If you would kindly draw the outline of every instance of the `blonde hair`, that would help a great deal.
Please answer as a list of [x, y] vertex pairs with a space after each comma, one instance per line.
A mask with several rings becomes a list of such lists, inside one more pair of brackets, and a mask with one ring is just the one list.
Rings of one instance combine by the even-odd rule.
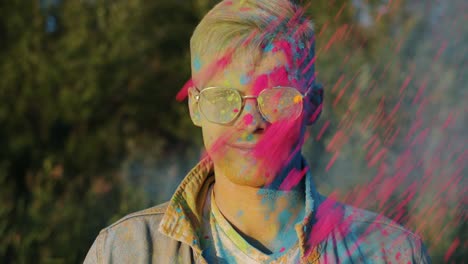
[[232, 49], [234, 54], [247, 54], [256, 61], [268, 47], [278, 40], [286, 40], [290, 46], [295, 63], [296, 79], [303, 79], [305, 87], [313, 85], [314, 71], [314, 31], [313, 24], [304, 14], [302, 8], [288, 0], [224, 0], [211, 9], [201, 21], [194, 31], [190, 41], [190, 45], [192, 65], [192, 74], [200, 69], [200, 59], [209, 56], [219, 57], [228, 49]]

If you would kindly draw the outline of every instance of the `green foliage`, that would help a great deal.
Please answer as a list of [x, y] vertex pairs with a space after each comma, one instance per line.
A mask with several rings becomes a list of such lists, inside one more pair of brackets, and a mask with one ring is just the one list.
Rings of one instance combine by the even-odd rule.
[[[184, 103], [174, 103], [175, 95], [189, 76], [188, 40], [197, 19], [190, 5], [164, 1], [144, 4], [140, 1], [66, 1], [54, 3], [49, 1], [11, 1], [1, 4], [0, 27], [3, 41], [0, 56], [0, 180], [0, 197], [4, 202], [0, 207], [0, 258], [8, 262], [23, 263], [77, 263], [81, 262], [99, 230], [125, 214], [143, 208], [167, 198], [159, 189], [170, 184], [158, 186], [150, 198], [138, 184], [127, 184], [133, 176], [127, 169], [127, 165], [140, 166], [139, 157], [150, 156], [151, 161], [162, 168], [156, 175], [161, 179], [166, 173], [161, 165], [168, 161], [162, 157], [178, 154], [179, 159], [194, 163], [188, 157], [196, 158], [192, 150], [197, 141], [193, 135], [198, 133], [191, 124]], [[56, 19], [55, 29], [48, 31], [46, 25]], [[172, 182], [178, 182], [180, 175], [172, 175]]]

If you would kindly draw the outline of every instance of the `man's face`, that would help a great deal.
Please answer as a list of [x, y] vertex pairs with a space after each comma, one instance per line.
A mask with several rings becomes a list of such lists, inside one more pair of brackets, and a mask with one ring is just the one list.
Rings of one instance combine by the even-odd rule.
[[[274, 166], [287, 160], [293, 150], [297, 151], [304, 131], [304, 125], [302, 121], [302, 114], [299, 118], [292, 120], [285, 120], [271, 123], [265, 120], [259, 110], [257, 100], [253, 98], [246, 98], [243, 103], [243, 107], [233, 110], [240, 112], [235, 120], [227, 124], [218, 124], [207, 120], [203, 113], [199, 114], [205, 148], [215, 164], [215, 169], [223, 174], [231, 181], [237, 184], [258, 187], [264, 186], [272, 181], [275, 174], [278, 169]], [[258, 61], [252, 61], [252, 57], [247, 55], [234, 56], [230, 62], [221, 69], [217, 69], [210, 79], [202, 75], [194, 76], [194, 83], [198, 85], [198, 89], [202, 90], [211, 87], [233, 88], [239, 91], [241, 95], [256, 96], [264, 90], [279, 86], [286, 86], [298, 88], [295, 80], [290, 78], [290, 69], [287, 58], [282, 51], [264, 53]], [[191, 112], [198, 112], [198, 105], [190, 102]], [[192, 89], [190, 97], [193, 103], [196, 92]], [[201, 62], [202, 67], [212, 62], [208, 60]]]

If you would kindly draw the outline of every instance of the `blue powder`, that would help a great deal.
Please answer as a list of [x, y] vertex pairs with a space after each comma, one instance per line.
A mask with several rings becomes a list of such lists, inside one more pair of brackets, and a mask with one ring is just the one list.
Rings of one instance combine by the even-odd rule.
[[243, 210], [240, 210], [238, 211], [236, 216], [238, 217], [242, 217], [244, 213]]
[[249, 83], [250, 81], [250, 77], [244, 74], [243, 74], [240, 79], [240, 83], [243, 85], [245, 85]]
[[292, 214], [288, 211], [290, 210], [283, 210], [279, 215], [279, 219], [278, 219], [280, 223], [288, 223], [290, 220], [292, 216]]
[[264, 52], [269, 52], [273, 50], [274, 46], [274, 44], [273, 43], [269, 43], [264, 49]]

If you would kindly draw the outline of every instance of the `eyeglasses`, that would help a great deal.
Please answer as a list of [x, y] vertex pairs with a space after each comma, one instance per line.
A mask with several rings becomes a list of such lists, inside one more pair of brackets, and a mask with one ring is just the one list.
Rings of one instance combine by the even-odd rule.
[[296, 88], [290, 87], [276, 87], [263, 90], [258, 96], [243, 95], [236, 89], [216, 87], [210, 87], [206, 88], [201, 91], [194, 87], [199, 92], [195, 97], [199, 110], [208, 121], [219, 124], [228, 124], [235, 120], [240, 115], [246, 99], [256, 99], [259, 111], [265, 120], [271, 123], [286, 119], [294, 120], [299, 117], [303, 109], [303, 98], [309, 93], [310, 89], [304, 94], [300, 93]]

